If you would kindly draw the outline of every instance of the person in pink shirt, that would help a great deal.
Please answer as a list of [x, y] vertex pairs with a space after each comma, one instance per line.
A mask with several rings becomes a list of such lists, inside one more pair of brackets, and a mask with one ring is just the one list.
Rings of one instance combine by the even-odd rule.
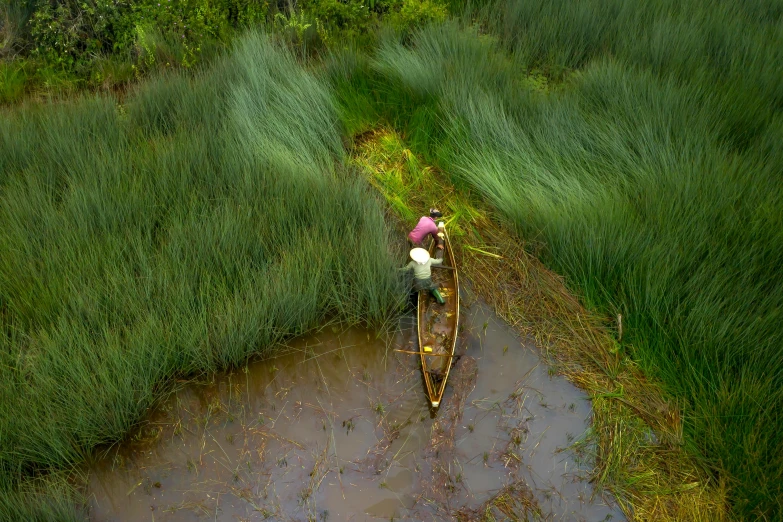
[[438, 234], [443, 223], [436, 224], [435, 219], [442, 217], [442, 213], [434, 208], [430, 208], [430, 215], [421, 217], [415, 228], [408, 234], [408, 238], [413, 246], [413, 247], [426, 248], [424, 245], [424, 241], [430, 234], [437, 243], [438, 239]]

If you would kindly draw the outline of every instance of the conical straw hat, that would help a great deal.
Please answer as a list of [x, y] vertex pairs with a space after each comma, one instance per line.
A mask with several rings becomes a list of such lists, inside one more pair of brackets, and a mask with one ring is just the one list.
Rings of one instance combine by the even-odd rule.
[[410, 256], [416, 263], [421, 264], [425, 264], [430, 258], [429, 252], [422, 248], [415, 248], [410, 251]]

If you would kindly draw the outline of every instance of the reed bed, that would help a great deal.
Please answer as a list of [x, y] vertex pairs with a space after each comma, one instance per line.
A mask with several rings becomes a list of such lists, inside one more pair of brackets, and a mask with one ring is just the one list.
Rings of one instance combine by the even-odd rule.
[[[726, 507], [739, 519], [778, 519], [783, 505], [783, 439], [780, 435], [783, 281], [779, 267], [783, 258], [782, 115], [783, 11], [776, 0], [653, 0], [640, 5], [619, 0], [556, 1], [474, 0], [460, 19], [408, 33], [403, 38], [381, 33], [377, 49], [336, 48], [326, 54], [322, 77], [300, 66], [290, 53], [257, 33], [238, 41], [232, 53], [195, 77], [167, 75], [137, 87], [122, 104], [110, 97], [88, 97], [56, 105], [36, 105], [6, 110], [0, 125], [0, 483], [0, 517], [45, 518], [64, 503], [32, 501], [21, 479], [84, 461], [93, 446], [120, 438], [167, 388], [170, 378], [230, 366], [332, 316], [351, 322], [382, 322], [404, 293], [392, 269], [400, 245], [388, 237], [382, 207], [346, 161], [342, 138], [384, 143], [372, 179], [398, 220], [408, 224], [432, 202], [446, 207], [479, 288], [483, 271], [503, 267], [504, 289], [494, 295], [496, 308], [510, 321], [550, 346], [562, 369], [594, 394], [596, 421], [598, 468], [639, 517], [719, 518]], [[641, 497], [625, 470], [647, 467], [652, 484]], [[381, 125], [398, 131], [404, 141], [372, 131]], [[463, 3], [448, 2], [456, 14]]]
[[[779, 311], [783, 306], [783, 280], [777, 268], [783, 258], [782, 195], [778, 177], [783, 165], [780, 149], [783, 91], [775, 73], [783, 62], [780, 7], [774, 2], [695, 1], [684, 4], [661, 0], [638, 5], [619, 2], [474, 2], [463, 22], [427, 27], [404, 41], [387, 37], [372, 56], [336, 52], [326, 67], [349, 128], [361, 132], [378, 120], [402, 133], [409, 148], [430, 164], [438, 166], [458, 189], [482, 196], [518, 243], [523, 237], [527, 249], [564, 277], [567, 289], [615, 331], [619, 352], [630, 355], [644, 375], [654, 378], [677, 401], [682, 421], [682, 443], [725, 492], [736, 517], [777, 519], [783, 500], [783, 440], [777, 427], [783, 398], [781, 344], [783, 340]], [[616, 326], [622, 316], [622, 340]]]
[[[355, 147], [353, 161], [363, 169], [372, 184], [392, 202], [404, 199], [411, 208], [428, 208], [435, 204], [443, 211], [459, 267], [469, 282], [471, 291], [488, 302], [501, 317], [524, 336], [535, 339], [555, 369], [588, 393], [594, 407], [592, 428], [575, 442], [572, 449], [592, 461], [591, 480], [598, 486], [611, 492], [627, 516], [636, 520], [722, 520], [726, 518], [725, 485], [716, 481], [683, 448], [683, 421], [680, 405], [665, 393], [660, 383], [648, 377], [614, 338], [602, 317], [587, 310], [567, 288], [562, 277], [554, 273], [526, 249], [526, 245], [502, 224], [497, 214], [484, 207], [481, 198], [451, 185], [445, 174], [427, 165], [412, 153], [398, 134], [387, 129], [361, 135]], [[483, 519], [508, 507], [519, 520], [535, 512], [525, 500], [523, 485], [518, 484], [520, 495], [513, 506], [505, 503], [511, 490], [501, 493], [480, 510], [459, 514], [470, 519]], [[405, 197], [399, 197], [394, 187], [404, 187]]]
[[301, 68], [288, 51], [263, 34], [249, 34], [213, 69], [195, 77], [170, 75], [142, 85], [121, 104], [111, 97], [84, 98], [57, 105], [34, 105], [8, 111], [0, 124], [0, 357], [0, 519], [11, 520], [47, 519], [65, 503], [30, 502], [21, 485], [25, 478], [81, 464], [96, 446], [120, 440], [168, 390], [171, 380], [242, 364], [249, 356], [270, 354], [276, 343], [336, 317], [345, 322], [379, 324], [395, 311], [404, 292], [396, 276], [382, 208], [369, 186], [347, 168], [335, 108], [325, 83]]

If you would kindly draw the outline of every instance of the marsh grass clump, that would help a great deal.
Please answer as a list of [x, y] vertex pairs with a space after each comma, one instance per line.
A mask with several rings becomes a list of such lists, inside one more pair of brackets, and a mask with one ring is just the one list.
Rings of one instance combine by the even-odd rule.
[[251, 34], [237, 44], [234, 54], [198, 77], [168, 76], [142, 86], [120, 106], [109, 97], [82, 98], [63, 105], [31, 106], [9, 112], [0, 125], [0, 333], [0, 476], [6, 489], [16, 487], [19, 475], [80, 464], [95, 446], [120, 439], [166, 391], [168, 379], [240, 365], [252, 354], [266, 354], [285, 337], [304, 333], [329, 316], [351, 323], [381, 323], [395, 308], [403, 292], [397, 282], [382, 210], [367, 185], [347, 168], [336, 124], [337, 115], [324, 84], [300, 67], [288, 52], [262, 34]]
[[547, 516], [540, 507], [532, 490], [522, 481], [518, 481], [505, 486], [493, 496], [476, 509], [471, 509], [464, 507], [456, 511], [453, 515], [455, 520], [462, 522], [474, 521], [517, 520], [545, 520]]
[[87, 511], [81, 500], [67, 484], [68, 477], [57, 474], [32, 483], [28, 482], [21, 488], [6, 476], [2, 478], [0, 493], [0, 519], [11, 521], [24, 521], [45, 522], [49, 521], [78, 522], [85, 520], [87, 515]]

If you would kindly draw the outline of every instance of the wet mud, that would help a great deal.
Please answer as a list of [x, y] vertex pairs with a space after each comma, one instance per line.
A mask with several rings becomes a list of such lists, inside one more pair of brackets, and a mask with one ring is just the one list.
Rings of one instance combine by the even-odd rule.
[[332, 327], [290, 342], [283, 355], [214, 378], [210, 383], [188, 384], [157, 408], [130, 440], [100, 452], [89, 470], [90, 517], [97, 521], [142, 520], [169, 521], [234, 520], [324, 521], [480, 519], [488, 509], [502, 517], [514, 512], [535, 520], [624, 520], [621, 511], [583, 479], [590, 463], [566, 448], [587, 429], [591, 408], [584, 394], [560, 376], [552, 374], [533, 345], [522, 341], [483, 304], [463, 308], [456, 359], [440, 409], [431, 412], [424, 390], [419, 356], [399, 353], [393, 349], [417, 351], [415, 316], [404, 317], [396, 334], [386, 339], [364, 329], [338, 330]]

